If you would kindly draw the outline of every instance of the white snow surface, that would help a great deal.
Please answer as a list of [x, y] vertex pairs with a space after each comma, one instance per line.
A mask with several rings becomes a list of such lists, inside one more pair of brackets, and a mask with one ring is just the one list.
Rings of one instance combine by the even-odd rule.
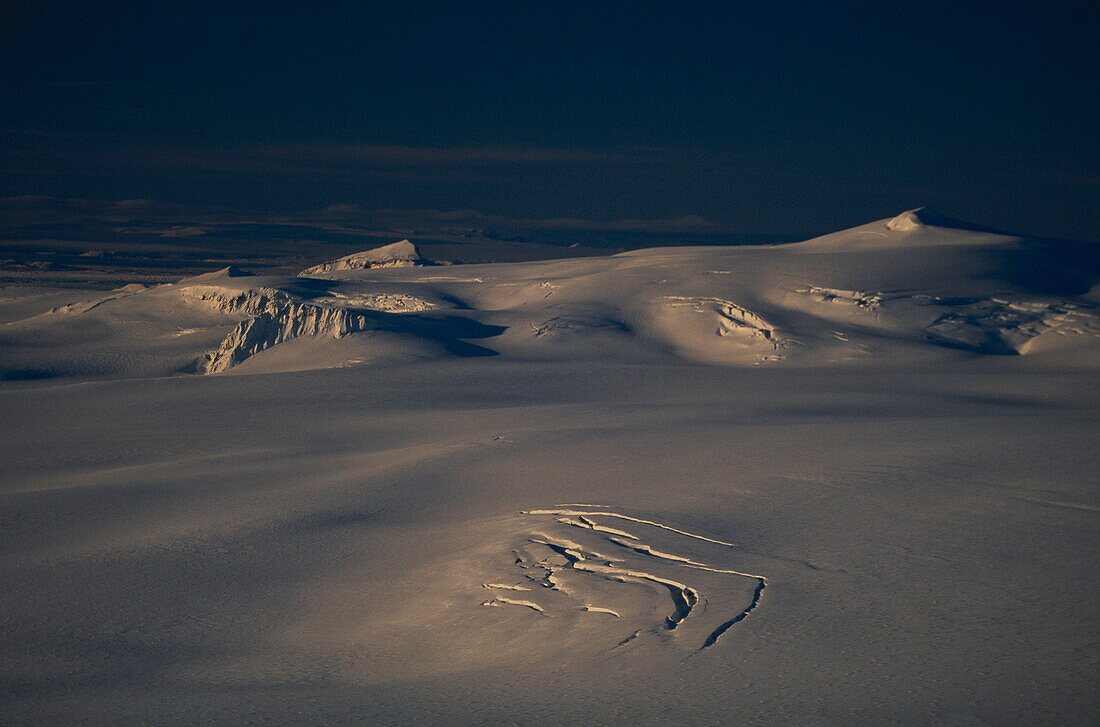
[[1100, 339], [1097, 251], [1093, 244], [1026, 239], [964, 225], [922, 209], [804, 242], [778, 246], [646, 249], [603, 258], [421, 268], [404, 248], [334, 261], [291, 277], [249, 275], [235, 266], [170, 284], [62, 297], [21, 284], [0, 296], [0, 565], [4, 570], [0, 643], [5, 724], [110, 723], [975, 724], [1095, 722], [1100, 661], [1098, 434]]

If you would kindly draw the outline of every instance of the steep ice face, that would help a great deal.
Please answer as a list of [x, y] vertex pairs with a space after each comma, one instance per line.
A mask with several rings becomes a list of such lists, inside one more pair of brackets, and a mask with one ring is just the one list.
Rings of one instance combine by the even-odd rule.
[[197, 300], [206, 302], [215, 309], [228, 314], [242, 314], [250, 316], [238, 324], [216, 349], [201, 356], [196, 362], [196, 371], [205, 374], [222, 372], [271, 347], [297, 337], [327, 335], [338, 338], [350, 333], [367, 330], [368, 321], [365, 315], [346, 308], [325, 306], [296, 300], [281, 291], [262, 288], [236, 293], [205, 286], [184, 289], [184, 294]]
[[421, 266], [430, 262], [422, 257], [414, 244], [406, 239], [395, 243], [350, 255], [305, 269], [298, 274], [304, 277], [336, 271], [381, 268]]
[[201, 373], [217, 373], [231, 368], [249, 357], [285, 341], [302, 336], [328, 335], [339, 338], [349, 333], [366, 330], [368, 326], [366, 317], [343, 308], [325, 308], [317, 305], [288, 303], [281, 306], [274, 306], [273, 312], [253, 317], [239, 323], [215, 350], [203, 355], [196, 363], [196, 370]]

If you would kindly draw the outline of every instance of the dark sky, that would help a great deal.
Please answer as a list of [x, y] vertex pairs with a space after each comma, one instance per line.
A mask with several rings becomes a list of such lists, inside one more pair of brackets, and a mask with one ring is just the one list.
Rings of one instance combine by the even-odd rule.
[[158, 203], [292, 217], [388, 210], [409, 217], [482, 219], [536, 229], [695, 230], [737, 235], [803, 235], [851, 226], [926, 203], [956, 217], [1027, 233], [1100, 239], [1100, 2], [841, 3], [529, 2], [504, 3], [4, 3], [0, 10], [0, 196], [44, 195], [88, 201], [148, 199]]

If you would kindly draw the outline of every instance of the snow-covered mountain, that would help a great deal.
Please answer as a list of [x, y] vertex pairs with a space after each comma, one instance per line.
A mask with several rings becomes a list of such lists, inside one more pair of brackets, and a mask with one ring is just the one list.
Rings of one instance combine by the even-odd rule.
[[[422, 259], [408, 241], [328, 262], [292, 278], [245, 275], [236, 267], [149, 289], [119, 291], [97, 300], [79, 302], [0, 328], [6, 354], [0, 363], [9, 373], [39, 370], [57, 375], [165, 375], [180, 371], [222, 372], [246, 362], [255, 370], [278, 371], [282, 365], [266, 351], [295, 340], [294, 367], [323, 368], [373, 358], [358, 349], [374, 347], [400, 359], [406, 347], [413, 358], [473, 351], [526, 360], [682, 361], [735, 366], [798, 366], [978, 354], [1048, 354], [1078, 363], [1100, 351], [1100, 313], [1096, 303], [1097, 257], [1087, 244], [1033, 240], [977, 229], [919, 208], [884, 220], [797, 244], [759, 247], [646, 249], [604, 258], [452, 267], [420, 267]], [[346, 345], [325, 344], [312, 354], [306, 349], [324, 339], [346, 339]], [[85, 349], [80, 343], [93, 326], [98, 334]]]
[[341, 271], [384, 268], [420, 266], [432, 262], [422, 257], [418, 249], [411, 241], [405, 239], [394, 243], [349, 255], [304, 269], [298, 274], [305, 277]]

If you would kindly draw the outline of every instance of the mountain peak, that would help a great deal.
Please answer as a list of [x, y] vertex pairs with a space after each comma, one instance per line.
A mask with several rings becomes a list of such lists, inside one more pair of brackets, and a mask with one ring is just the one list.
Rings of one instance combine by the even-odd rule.
[[917, 208], [903, 212], [890, 220], [886, 224], [887, 229], [900, 232], [907, 232], [922, 229], [928, 226], [953, 227], [953, 224], [944, 224], [952, 221], [925, 205]]
[[342, 270], [352, 270], [394, 267], [406, 267], [428, 265], [432, 262], [422, 257], [417, 247], [409, 239], [404, 239], [379, 247], [355, 253], [308, 268], [300, 272], [300, 277]]

